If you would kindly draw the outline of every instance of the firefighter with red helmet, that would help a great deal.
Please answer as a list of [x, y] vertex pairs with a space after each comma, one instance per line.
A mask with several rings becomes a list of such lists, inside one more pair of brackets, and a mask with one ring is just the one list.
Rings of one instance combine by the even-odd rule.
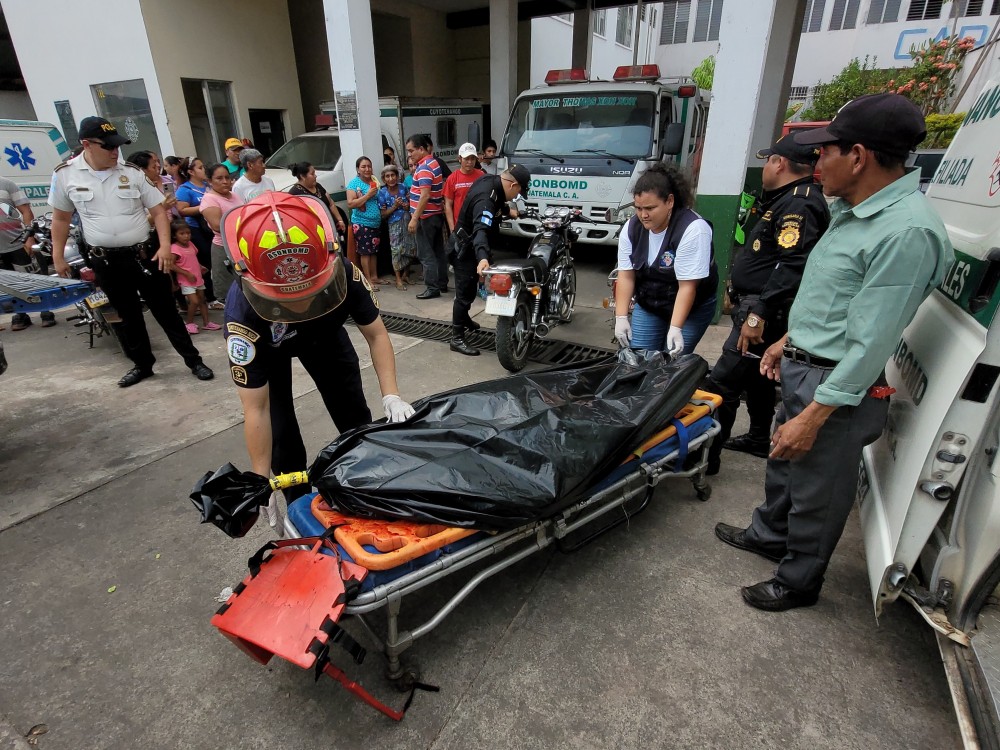
[[[413, 415], [413, 408], [398, 396], [394, 355], [389, 336], [379, 314], [377, 298], [362, 272], [335, 252], [336, 233], [327, 208], [315, 198], [270, 191], [228, 212], [222, 220], [222, 240], [237, 277], [226, 298], [224, 329], [231, 375], [239, 391], [245, 418], [245, 437], [254, 472], [264, 476], [304, 469], [308, 459], [295, 415], [292, 392], [292, 359], [297, 357], [317, 386], [328, 411], [340, 433], [373, 421], [363, 391], [358, 357], [343, 325], [350, 316], [367, 341], [383, 397], [384, 411], [390, 422], [401, 422]], [[289, 503], [308, 488], [285, 490]], [[273, 527], [278, 520], [273, 503], [269, 519]]]

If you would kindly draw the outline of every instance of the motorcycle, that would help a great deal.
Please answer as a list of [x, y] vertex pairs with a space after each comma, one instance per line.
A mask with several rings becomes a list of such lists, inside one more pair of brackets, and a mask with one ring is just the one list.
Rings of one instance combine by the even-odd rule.
[[[96, 286], [96, 275], [89, 266], [81, 250], [82, 243], [78, 224], [74, 222], [70, 226], [64, 252], [64, 259], [69, 266], [72, 277], [94, 285], [94, 291], [84, 299], [73, 303], [78, 313], [67, 318], [76, 328], [87, 328], [82, 333], [89, 336], [89, 348], [93, 348], [95, 339], [110, 335], [124, 352], [119, 330], [121, 321], [117, 313], [111, 305], [106, 294]], [[35, 242], [32, 247], [32, 260], [31, 273], [47, 273], [52, 264], [52, 214], [49, 212], [33, 221], [31, 229]]]
[[532, 240], [527, 257], [522, 261], [491, 266], [485, 273], [487, 290], [486, 313], [498, 316], [496, 328], [496, 349], [499, 361], [509, 372], [518, 372], [525, 366], [532, 341], [546, 337], [554, 326], [571, 322], [576, 298], [576, 273], [570, 249], [581, 233], [571, 225], [575, 222], [592, 222], [578, 209], [551, 206], [540, 212], [536, 209], [522, 209], [519, 215], [540, 220], [543, 230]]

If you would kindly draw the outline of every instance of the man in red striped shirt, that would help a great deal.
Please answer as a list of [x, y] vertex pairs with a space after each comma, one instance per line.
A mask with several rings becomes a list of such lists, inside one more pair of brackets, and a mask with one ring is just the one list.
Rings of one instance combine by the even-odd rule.
[[419, 299], [430, 299], [440, 297], [442, 292], [448, 292], [448, 263], [443, 242], [444, 206], [443, 183], [440, 163], [432, 154], [433, 147], [430, 138], [424, 134], [417, 134], [410, 137], [405, 144], [408, 156], [416, 166], [410, 196], [411, 219], [408, 226], [409, 232], [415, 235], [418, 255], [424, 271], [425, 290], [415, 296]]

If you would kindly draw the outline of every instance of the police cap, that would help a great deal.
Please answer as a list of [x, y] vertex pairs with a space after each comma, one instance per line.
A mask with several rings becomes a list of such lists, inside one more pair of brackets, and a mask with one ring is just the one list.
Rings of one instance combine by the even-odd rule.
[[799, 145], [790, 133], [782, 136], [768, 148], [762, 149], [756, 153], [757, 159], [765, 159], [772, 155], [778, 155], [797, 163], [813, 165], [819, 160], [819, 147], [810, 145]]

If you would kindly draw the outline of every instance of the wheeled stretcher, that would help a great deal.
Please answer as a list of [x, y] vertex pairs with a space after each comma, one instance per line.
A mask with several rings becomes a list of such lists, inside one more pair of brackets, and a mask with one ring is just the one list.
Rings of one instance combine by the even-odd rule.
[[[720, 429], [713, 416], [722, 398], [697, 390], [686, 406], [662, 430], [633, 451], [629, 458], [596, 484], [586, 498], [552, 517], [497, 533], [432, 524], [352, 518], [333, 510], [319, 494], [307, 494], [290, 505], [285, 523], [286, 540], [269, 544], [250, 561], [251, 572], [212, 621], [247, 653], [265, 664], [274, 653], [300, 666], [334, 678], [391, 718], [400, 719], [403, 715], [379, 703], [330, 662], [330, 645], [339, 644], [359, 663], [365, 652], [340, 626], [337, 620], [352, 616], [387, 658], [387, 676], [401, 690], [426, 689], [415, 670], [405, 667], [400, 657], [414, 642], [434, 629], [477, 587], [495, 574], [552, 545], [569, 553], [647, 508], [657, 485], [666, 479], [690, 479], [699, 500], [707, 500], [712, 492], [705, 479], [708, 447]], [[399, 627], [403, 599], [461, 570], [470, 573], [468, 581], [425, 622], [409, 629]], [[371, 624], [370, 615], [385, 609], [387, 633], [382, 637]], [[308, 583], [310, 572], [322, 568], [324, 584]]]

